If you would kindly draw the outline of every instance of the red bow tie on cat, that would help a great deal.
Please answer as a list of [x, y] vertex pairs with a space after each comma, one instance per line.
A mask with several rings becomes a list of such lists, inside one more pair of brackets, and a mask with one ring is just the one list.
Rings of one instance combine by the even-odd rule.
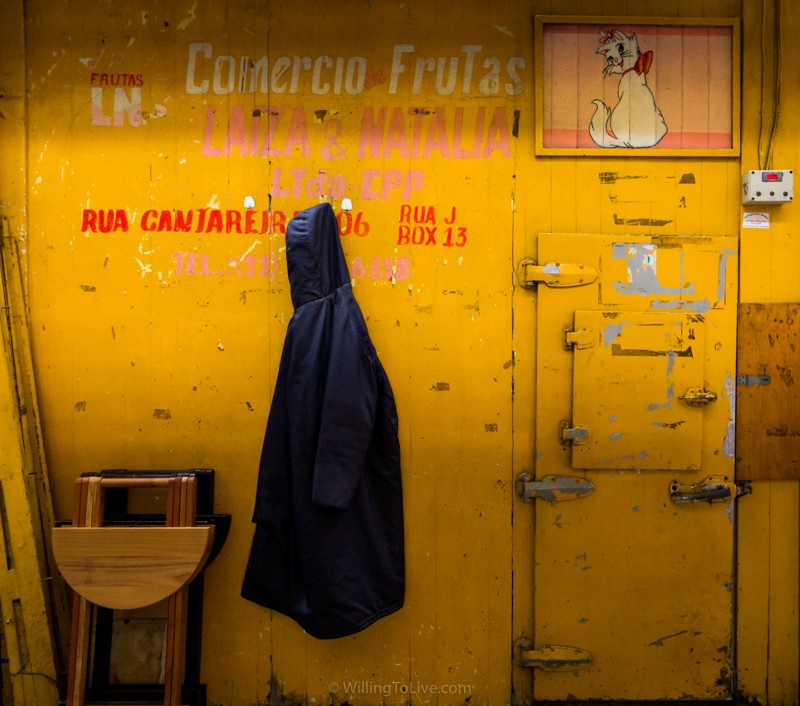
[[648, 73], [650, 69], [653, 59], [653, 50], [649, 50], [639, 55], [635, 63], [633, 66], [623, 71], [621, 75], [624, 75], [630, 71], [634, 71], [639, 75]]

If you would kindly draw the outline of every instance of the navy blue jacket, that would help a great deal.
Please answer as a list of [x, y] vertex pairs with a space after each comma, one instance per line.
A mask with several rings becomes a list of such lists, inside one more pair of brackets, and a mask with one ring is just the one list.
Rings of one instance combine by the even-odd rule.
[[256, 527], [241, 596], [291, 617], [315, 638], [334, 638], [354, 633], [401, 607], [404, 599], [404, 548], [402, 495], [396, 406], [390, 384], [370, 339], [363, 315], [354, 297], [332, 206], [324, 202], [297, 214], [287, 225], [286, 254], [294, 313], [288, 327], [262, 450], [253, 520]]

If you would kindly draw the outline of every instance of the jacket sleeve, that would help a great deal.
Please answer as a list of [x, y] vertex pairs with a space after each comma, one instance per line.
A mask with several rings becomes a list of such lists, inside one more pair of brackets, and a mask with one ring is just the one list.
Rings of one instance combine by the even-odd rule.
[[312, 502], [318, 506], [343, 509], [349, 506], [354, 497], [371, 442], [377, 407], [377, 377], [373, 363], [368, 353], [366, 333], [359, 331], [358, 322], [347, 313], [334, 323], [321, 411], [319, 435], [313, 477]]

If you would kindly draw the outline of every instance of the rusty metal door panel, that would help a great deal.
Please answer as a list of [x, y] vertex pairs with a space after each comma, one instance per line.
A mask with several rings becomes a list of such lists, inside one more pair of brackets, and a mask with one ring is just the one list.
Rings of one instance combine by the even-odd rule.
[[[733, 548], [735, 510], [733, 500], [676, 504], [669, 495], [672, 481], [692, 486], [707, 476], [733, 478], [733, 382], [735, 370], [736, 246], [735, 239], [557, 234], [546, 234], [539, 237], [538, 263], [574, 263], [598, 269], [599, 279], [591, 285], [557, 289], [541, 286], [538, 293], [536, 479], [554, 475], [581, 476], [593, 484], [595, 491], [570, 502], [537, 502], [535, 528], [534, 648], [566, 644], [592, 656], [588, 663], [566, 671], [534, 670], [534, 698], [541, 700], [594, 700], [727, 699], [732, 694]], [[573, 344], [565, 345], [565, 331], [594, 330], [595, 334], [572, 335]]]

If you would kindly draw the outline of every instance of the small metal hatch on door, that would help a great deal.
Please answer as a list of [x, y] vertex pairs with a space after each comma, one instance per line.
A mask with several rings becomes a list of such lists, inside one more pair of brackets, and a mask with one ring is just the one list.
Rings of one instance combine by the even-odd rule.
[[584, 435], [572, 441], [572, 467], [584, 469], [684, 469], [699, 468], [701, 461], [703, 408], [685, 394], [703, 386], [704, 342], [703, 316], [693, 313], [602, 311], [575, 311], [573, 332], [586, 332], [582, 343], [574, 345], [573, 388], [573, 427], [587, 430]]

